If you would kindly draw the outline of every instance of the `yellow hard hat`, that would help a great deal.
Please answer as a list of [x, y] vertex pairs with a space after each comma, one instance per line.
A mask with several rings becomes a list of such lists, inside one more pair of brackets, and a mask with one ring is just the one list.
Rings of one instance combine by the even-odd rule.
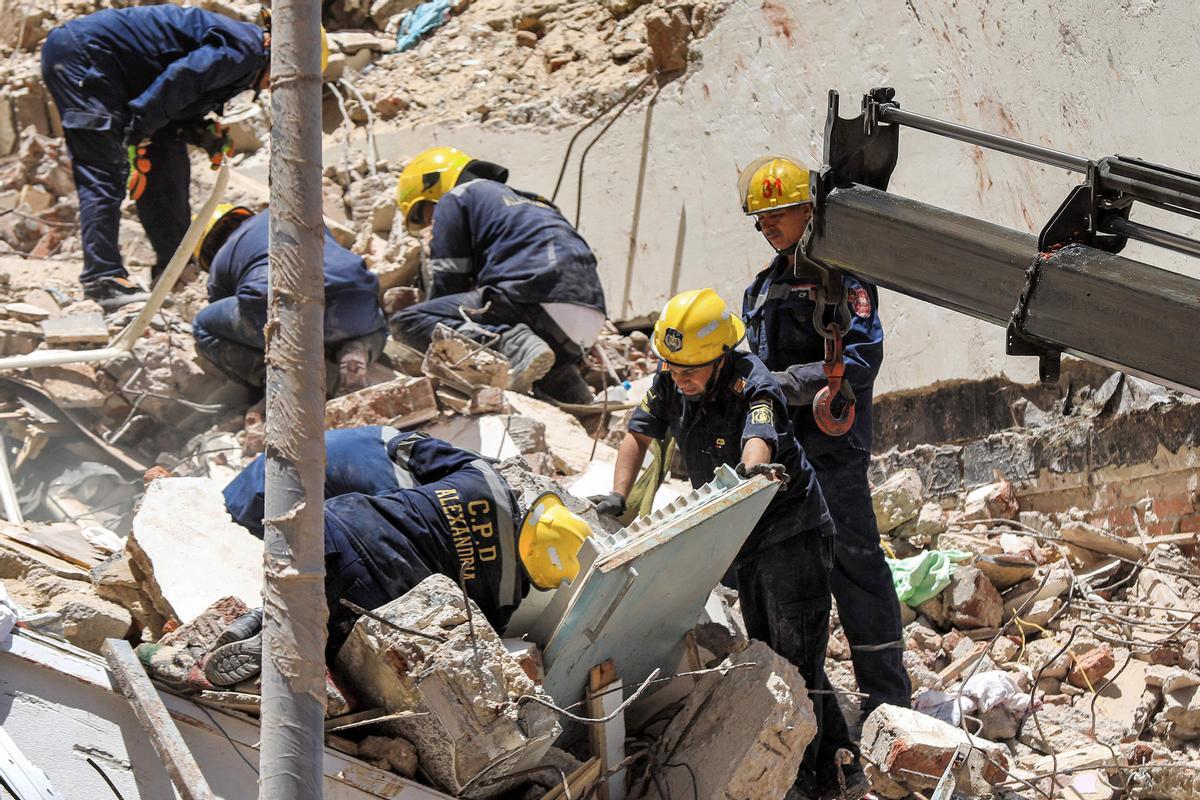
[[682, 292], [668, 301], [655, 324], [651, 343], [655, 356], [669, 364], [684, 367], [698, 367], [715, 361], [739, 344], [745, 336], [745, 324], [713, 289], [706, 288]]
[[399, 178], [396, 193], [396, 202], [409, 232], [415, 232], [419, 227], [414, 220], [414, 213], [424, 202], [435, 203], [455, 186], [464, 169], [474, 158], [452, 147], [435, 147], [423, 151], [406, 165]]
[[322, 24], [320, 28], [320, 40], [321, 48], [320, 71], [323, 76], [328, 66], [330, 52], [328, 39], [326, 31]]
[[246, 207], [225, 203], [217, 206], [205, 227], [204, 233], [195, 247], [194, 256], [201, 269], [207, 271], [216, 253], [227, 238], [240, 224], [254, 214]]
[[744, 214], [751, 215], [812, 202], [809, 169], [796, 160], [783, 156], [769, 155], [752, 162], [739, 175], [738, 190]]
[[586, 521], [566, 507], [559, 496], [550, 491], [539, 496], [531, 506], [521, 525], [518, 540], [518, 549], [521, 560], [532, 584], [540, 590], [556, 589], [563, 581], [573, 580], [579, 571], [578, 553], [585, 539], [591, 535], [591, 529]]

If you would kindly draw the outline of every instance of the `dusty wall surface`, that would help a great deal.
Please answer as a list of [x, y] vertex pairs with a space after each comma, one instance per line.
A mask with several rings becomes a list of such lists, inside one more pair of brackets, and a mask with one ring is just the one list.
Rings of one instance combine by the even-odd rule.
[[[937, 0], [859, 4], [789, 0], [743, 0], [730, 5], [707, 37], [693, 44], [699, 60], [687, 73], [628, 111], [586, 155], [580, 227], [599, 256], [611, 317], [626, 319], [654, 311], [675, 291], [708, 284], [738, 302], [744, 286], [772, 253], [740, 213], [733, 188], [739, 166], [772, 149], [819, 162], [828, 88], [843, 91], [843, 115], [856, 114], [861, 94], [871, 86], [894, 85], [905, 108], [1095, 158], [1117, 152], [1196, 171], [1194, 109], [1184, 100], [1200, 90], [1200, 23], [1187, 0], [1123, 0], [1106, 5], [1084, 0], [972, 3]], [[1079, 179], [1072, 174], [909, 130], [901, 133], [901, 157], [890, 188], [896, 193], [1035, 233]], [[922, 386], [937, 380], [1005, 374], [1020, 381], [1036, 378], [1034, 362], [1004, 357], [1002, 329], [885, 292], [880, 305], [889, 337], [880, 391]], [[511, 167], [513, 185], [550, 194], [573, 129], [541, 130], [484, 126], [419, 126], [378, 136], [381, 156], [402, 158], [433, 144], [453, 144]], [[577, 159], [600, 125], [580, 136], [558, 200], [570, 219], [575, 216]], [[1155, 250], [1130, 246], [1125, 254], [1200, 276], [1200, 266]], [[1196, 236], [1200, 225], [1168, 220], [1177, 230]], [[1163, 225], [1163, 218], [1137, 212], [1135, 219]]]

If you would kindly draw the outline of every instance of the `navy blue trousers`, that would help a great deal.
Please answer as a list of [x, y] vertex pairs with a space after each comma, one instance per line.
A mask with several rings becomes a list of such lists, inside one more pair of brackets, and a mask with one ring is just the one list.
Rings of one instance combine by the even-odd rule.
[[868, 482], [869, 452], [843, 447], [831, 452], [808, 456], [837, 529], [831, 582], [832, 592], [837, 601], [841, 623], [851, 649], [851, 657], [859, 689], [868, 695], [863, 704], [864, 715], [884, 703], [908, 708], [911, 700], [911, 683], [902, 658], [903, 650], [899, 603], [889, 569], [884, 560]]
[[[85, 283], [107, 276], [123, 277], [127, 275], [119, 248], [120, 209], [127, 191], [128, 159], [123, 140], [129, 114], [123, 98], [114, 96], [104, 75], [97, 70], [69, 31], [58, 27], [48, 35], [42, 50], [42, 76], [61, 116], [80, 205], [79, 217], [84, 263], [80, 279]], [[184, 142], [163, 133], [153, 136], [146, 153], [152, 165], [145, 191], [135, 206], [156, 257], [155, 275], [163, 270], [182, 239], [191, 219], [189, 199], [190, 166]]]
[[[267, 317], [267, 300], [233, 296], [211, 303], [199, 312], [193, 322], [193, 330], [197, 351], [227, 375], [235, 380], [253, 387], [265, 386], [265, 344], [264, 329]], [[374, 293], [345, 293], [326, 300], [324, 319], [324, 341], [327, 347], [334, 348], [352, 340], [366, 339], [371, 361], [381, 352], [386, 340], [386, 329], [382, 312]]]

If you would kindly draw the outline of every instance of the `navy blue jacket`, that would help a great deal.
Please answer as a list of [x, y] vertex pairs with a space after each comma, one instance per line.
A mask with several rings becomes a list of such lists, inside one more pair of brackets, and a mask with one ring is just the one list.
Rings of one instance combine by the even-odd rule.
[[[210, 302], [233, 296], [249, 301], [266, 303], [268, 291], [269, 230], [269, 212], [265, 210], [244, 222], [228, 237], [215, 256], [210, 267], [208, 294]], [[379, 328], [384, 324], [378, 300], [378, 277], [368, 269], [362, 258], [340, 246], [326, 229], [323, 254], [324, 260], [325, 294], [327, 307], [340, 300], [343, 305], [361, 304], [363, 313], [379, 317]]]
[[[355, 492], [375, 494], [413, 486], [415, 482], [406, 465], [392, 460], [388, 453], [388, 443], [398, 437], [424, 436], [424, 434], [403, 434], [389, 426], [368, 426], [356, 428], [329, 430], [325, 432], [326, 459], [324, 493], [326, 499]], [[265, 455], [260, 455], [223, 489], [226, 507], [235, 521], [261, 537], [263, 533], [265, 482]]]
[[[849, 293], [851, 314], [850, 328], [843, 336], [845, 376], [856, 396], [855, 421], [850, 431], [842, 437], [829, 436], [818, 428], [812, 413], [812, 402], [818, 391], [828, 383], [823, 370], [824, 340], [812, 323], [815, 300], [816, 279], [796, 279], [785, 255], [777, 255], [767, 268], [758, 274], [745, 293], [743, 308], [749, 346], [771, 371], [775, 372], [789, 405], [797, 436], [807, 454], [815, 456], [844, 448], [851, 448], [869, 452], [871, 448], [873, 385], [883, 359], [883, 330], [878, 314], [878, 293], [875, 286], [845, 274], [843, 280]], [[831, 312], [826, 311], [826, 323], [832, 319]]]
[[138, 139], [147, 137], [170, 122], [194, 121], [216, 110], [235, 95], [253, 87], [254, 81], [269, 64], [269, 53], [263, 44], [263, 32], [259, 27], [204, 10], [167, 4], [103, 10], [72, 20], [63, 26], [72, 36], [81, 56], [89, 60], [95, 77], [87, 87], [102, 97], [114, 116], [109, 127], [87, 126], [120, 134], [128, 127]]
[[518, 558], [516, 534], [522, 517], [516, 496], [496, 470], [478, 454], [456, 448], [444, 441], [428, 437], [397, 437], [388, 444], [389, 455], [407, 466], [418, 486], [374, 495], [355, 493], [329, 499], [324, 504], [326, 577], [331, 643], [345, 639], [355, 618], [339, 601], [342, 597], [371, 610], [401, 596], [434, 573], [446, 575], [457, 583], [461, 575], [468, 594], [495, 628], [501, 631], [530, 586]]
[[[773, 448], [772, 461], [783, 464], [790, 478], [788, 489], [776, 493], [763, 519], [785, 513], [795, 520], [795, 525], [784, 532], [795, 533], [830, 525], [830, 515], [812, 469], [794, 435], [782, 392], [770, 371], [754, 355], [736, 351], [729, 355], [705, 396], [690, 399], [677, 389], [669, 372], [660, 371], [642, 401], [631, 416], [627, 430], [662, 440], [669, 430], [682, 450], [684, 462], [693, 488], [711, 481], [719, 465], [737, 466], [747, 440], [760, 437]], [[760, 541], [761, 521], [741, 551], [747, 553], [783, 540]]]
[[536, 195], [521, 192], [495, 180], [477, 179], [456, 186], [436, 204], [433, 220], [430, 264], [432, 275], [431, 298], [486, 286], [504, 292], [512, 302], [541, 303], [562, 302], [586, 306], [605, 313], [605, 302], [594, 255], [585, 241], [552, 204]]

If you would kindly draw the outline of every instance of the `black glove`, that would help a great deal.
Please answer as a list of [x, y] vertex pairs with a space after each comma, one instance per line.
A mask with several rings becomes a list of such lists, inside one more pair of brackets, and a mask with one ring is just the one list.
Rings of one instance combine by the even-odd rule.
[[620, 494], [615, 492], [608, 495], [598, 495], [587, 498], [594, 504], [597, 513], [614, 517], [619, 517], [625, 513], [626, 509], [626, 499]]
[[775, 463], [764, 463], [748, 466], [743, 463], [739, 463], [736, 468], [736, 473], [741, 477], [747, 479], [756, 475], [764, 475], [770, 479], [781, 484], [780, 490], [787, 490], [790, 479], [783, 464]]
[[217, 121], [197, 121], [180, 125], [176, 132], [179, 139], [187, 144], [200, 148], [208, 155], [213, 168], [217, 168], [225, 157], [232, 154], [232, 139], [227, 129]]

